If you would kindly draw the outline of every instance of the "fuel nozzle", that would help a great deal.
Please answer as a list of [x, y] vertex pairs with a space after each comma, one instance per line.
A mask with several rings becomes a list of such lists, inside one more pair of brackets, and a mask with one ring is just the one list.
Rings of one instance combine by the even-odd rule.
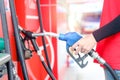
[[59, 40], [66, 41], [66, 48], [69, 49], [69, 47], [70, 47], [76, 42], [83, 37], [78, 34], [79, 33], [73, 32], [69, 32], [65, 34], [59, 34]]
[[88, 60], [85, 64], [84, 59], [89, 55], [85, 54], [84, 56], [81, 56], [79, 53], [78, 55], [72, 54], [72, 53], [69, 49], [72, 45], [80, 39], [83, 37], [79, 34], [75, 32], [69, 32], [65, 34], [59, 34], [59, 38], [58, 36], [59, 40], [65, 41], [66, 43], [66, 47], [67, 51], [69, 54], [80, 67], [83, 68], [88, 64]]

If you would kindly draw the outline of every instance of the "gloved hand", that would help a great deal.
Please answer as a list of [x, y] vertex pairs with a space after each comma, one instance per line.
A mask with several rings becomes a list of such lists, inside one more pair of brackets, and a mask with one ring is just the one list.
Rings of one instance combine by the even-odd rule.
[[60, 34], [59, 37], [60, 40], [66, 41], [66, 47], [68, 51], [69, 48], [70, 47], [76, 42], [80, 39], [82, 38], [82, 36], [75, 32], [69, 32], [65, 34]]

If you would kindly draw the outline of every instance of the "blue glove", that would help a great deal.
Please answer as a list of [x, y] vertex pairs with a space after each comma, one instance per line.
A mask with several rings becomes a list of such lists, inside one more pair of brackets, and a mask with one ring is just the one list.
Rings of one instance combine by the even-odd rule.
[[65, 34], [60, 34], [59, 36], [59, 40], [67, 41], [66, 42], [66, 47], [68, 51], [69, 48], [70, 47], [76, 42], [80, 39], [82, 38], [82, 36], [75, 32], [69, 32]]

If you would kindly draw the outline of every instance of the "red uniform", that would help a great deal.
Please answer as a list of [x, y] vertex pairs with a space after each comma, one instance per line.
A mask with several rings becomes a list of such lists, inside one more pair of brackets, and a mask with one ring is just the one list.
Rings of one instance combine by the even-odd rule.
[[[107, 37], [101, 40], [98, 40], [98, 42], [96, 50], [102, 58], [104, 58], [109, 65], [114, 69], [120, 70], [120, 33], [119, 31], [120, 25], [119, 27], [120, 21], [118, 20], [114, 23], [113, 23], [114, 27], [111, 27], [110, 28], [114, 30], [115, 29], [113, 28], [117, 26], [116, 30], [118, 30], [117, 32], [112, 35], [109, 35], [109, 37]], [[112, 23], [112, 19], [113, 20], [120, 15], [120, 0], [104, 0], [103, 10], [102, 12], [101, 21], [101, 25], [100, 25], [102, 29], [102, 27], [106, 27], [107, 26], [103, 26], [109, 23]], [[106, 32], [111, 30], [109, 30], [109, 26], [107, 31], [106, 29]], [[111, 31], [111, 33], [114, 32], [114, 31]], [[100, 34], [104, 35], [103, 33]], [[97, 31], [96, 32], [97, 34]]]

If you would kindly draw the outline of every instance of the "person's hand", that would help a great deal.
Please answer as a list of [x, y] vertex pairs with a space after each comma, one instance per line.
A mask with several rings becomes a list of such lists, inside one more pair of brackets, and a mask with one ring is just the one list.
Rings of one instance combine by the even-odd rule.
[[92, 50], [90, 49], [94, 49], [93, 48], [96, 44], [97, 43], [93, 35], [94, 34], [91, 34], [87, 35], [79, 40], [71, 47], [70, 46], [70, 51], [72, 51], [73, 52], [74, 50], [74, 54], [78, 54], [79, 52], [84, 53], [88, 53]]

